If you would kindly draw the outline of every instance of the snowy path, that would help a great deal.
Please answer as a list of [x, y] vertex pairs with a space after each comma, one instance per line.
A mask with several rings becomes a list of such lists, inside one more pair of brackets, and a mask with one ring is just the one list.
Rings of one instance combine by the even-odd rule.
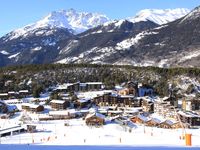
[[79, 150], [83, 149], [86, 150], [119, 150], [186, 150], [184, 149], [193, 150], [199, 150], [199, 148], [191, 147], [193, 148], [177, 147], [145, 147], [141, 147], [123, 146], [46, 146], [48, 145], [43, 146], [27, 145], [0, 145], [0, 149], [13, 150], [46, 150]]
[[[131, 146], [162, 146], [181, 147], [185, 146], [185, 141], [180, 139], [181, 134], [182, 136], [182, 129], [176, 130], [165, 129], [145, 127], [145, 133], [143, 126], [139, 126], [135, 129], [130, 132], [125, 130], [122, 126], [112, 123], [106, 125], [100, 128], [92, 127], [92, 128], [85, 125], [84, 120], [80, 119], [73, 119], [66, 122], [71, 126], [64, 126], [65, 121], [58, 121], [40, 122], [37, 126], [38, 132], [33, 134], [29, 133], [25, 133], [17, 135], [2, 137], [0, 139], [1, 144], [24, 144], [47, 145], [96, 145], [103, 146], [107, 145], [124, 146], [122, 145]], [[200, 147], [200, 129], [186, 131], [192, 133], [192, 145], [196, 147]]]

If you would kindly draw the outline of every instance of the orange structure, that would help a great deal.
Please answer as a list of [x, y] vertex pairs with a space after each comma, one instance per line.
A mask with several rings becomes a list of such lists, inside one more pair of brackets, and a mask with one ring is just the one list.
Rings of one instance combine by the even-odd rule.
[[192, 134], [185, 134], [185, 138], [186, 146], [192, 146]]

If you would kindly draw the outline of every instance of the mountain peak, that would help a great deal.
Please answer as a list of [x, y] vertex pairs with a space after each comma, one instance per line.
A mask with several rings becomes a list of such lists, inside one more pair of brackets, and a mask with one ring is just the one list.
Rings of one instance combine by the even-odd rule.
[[169, 22], [171, 22], [184, 16], [190, 12], [190, 10], [185, 8], [178, 8], [174, 9], [145, 9], [138, 12], [134, 18], [129, 18], [130, 21], [133, 22], [147, 21], [148, 20], [152, 21], [160, 25], [165, 24]]
[[181, 23], [189, 21], [194, 20], [198, 18], [200, 18], [200, 6], [199, 6], [194, 9], [187, 15], [182, 19]]
[[7, 34], [9, 40], [15, 39], [19, 37], [28, 35], [38, 29], [49, 28], [65, 28], [69, 30], [71, 32], [75, 34], [78, 34], [85, 31], [89, 29], [105, 23], [111, 20], [109, 19], [104, 15], [96, 13], [80, 12], [76, 11], [76, 10], [72, 8], [68, 10], [53, 11], [47, 15], [47, 16], [40, 20], [35, 23], [31, 24], [19, 29], [17, 29], [14, 31]]

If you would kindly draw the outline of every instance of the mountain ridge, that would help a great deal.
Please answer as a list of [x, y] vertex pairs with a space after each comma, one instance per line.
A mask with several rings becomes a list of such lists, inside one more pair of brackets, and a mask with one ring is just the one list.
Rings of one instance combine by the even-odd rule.
[[[104, 23], [88, 29], [78, 34], [74, 34], [72, 27], [65, 26], [67, 23], [54, 19], [61, 14], [76, 14], [75, 10], [72, 9], [68, 11], [63, 10], [59, 12], [53, 12], [38, 23], [39, 28], [28, 26], [25, 29], [29, 30], [30, 27], [31, 30], [17, 37], [11, 32], [0, 39], [0, 52], [1, 66], [21, 64], [31, 64], [54, 63], [91, 63], [133, 65], [136, 66], [150, 66], [148, 65], [163, 67], [167, 67], [174, 66], [177, 62], [177, 65], [188, 65], [182, 63], [199, 54], [197, 45], [194, 56], [191, 52], [189, 57], [184, 56], [187, 54], [186, 50], [189, 45], [194, 50], [194, 44], [190, 45], [189, 41], [193, 38], [199, 43], [198, 39], [194, 37], [199, 37], [193, 30], [198, 30], [198, 26], [199, 22], [194, 19], [187, 19], [190, 15], [194, 17], [194, 10], [185, 16], [182, 12], [187, 12], [190, 10], [182, 9], [177, 9], [177, 11], [166, 10], [173, 14], [173, 13], [178, 11], [182, 13], [177, 14], [177, 19], [172, 17], [173, 21], [166, 24], [162, 19], [162, 23], [157, 23], [148, 19], [141, 18], [141, 20], [134, 21], [129, 19], [113, 20], [107, 19]], [[95, 14], [87, 13], [82, 13], [82, 15], [90, 18]], [[177, 54], [184, 57], [180, 63], [175, 56]], [[197, 22], [197, 24], [189, 26], [186, 20]], [[148, 10], [149, 11], [157, 11], [162, 14], [165, 10]], [[176, 49], [182, 53], [175, 53]], [[192, 31], [190, 32], [184, 29], [187, 28]], [[183, 43], [179, 40], [186, 41]], [[174, 38], [174, 42], [170, 40]], [[142, 11], [147, 13], [147, 10]], [[187, 36], [188, 32], [190, 36]]]

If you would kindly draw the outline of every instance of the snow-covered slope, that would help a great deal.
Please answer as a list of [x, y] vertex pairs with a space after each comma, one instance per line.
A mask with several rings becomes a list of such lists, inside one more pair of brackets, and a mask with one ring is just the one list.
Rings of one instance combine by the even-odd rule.
[[129, 18], [130, 21], [133, 22], [145, 21], [149, 20], [156, 23], [160, 25], [168, 23], [180, 18], [184, 16], [190, 12], [190, 10], [185, 8], [178, 8], [176, 9], [146, 9], [142, 10], [136, 14], [136, 16], [132, 18]]
[[10, 40], [15, 39], [21, 36], [26, 36], [33, 31], [33, 32], [38, 29], [45, 28], [64, 28], [69, 29], [72, 33], [77, 34], [99, 25], [107, 22], [111, 20], [104, 15], [98, 14], [98, 13], [78, 12], [77, 11], [73, 9], [69, 9], [68, 11], [64, 10], [60, 11], [54, 11], [42, 19], [35, 23], [31, 24], [28, 25], [22, 28], [16, 30], [10, 33], [9, 41]]

